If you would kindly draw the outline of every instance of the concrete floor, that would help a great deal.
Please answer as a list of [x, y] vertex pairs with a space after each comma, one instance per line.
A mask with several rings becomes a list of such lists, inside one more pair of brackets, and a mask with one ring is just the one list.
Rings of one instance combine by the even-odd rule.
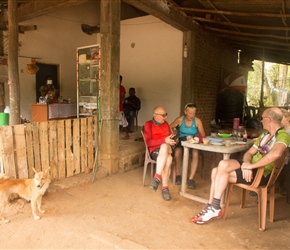
[[[18, 201], [8, 206], [8, 215], [11, 222], [5, 225], [1, 224], [0, 240], [2, 249], [121, 249], [289, 249], [290, 227], [290, 204], [285, 203], [285, 196], [276, 195], [275, 214], [275, 222], [271, 223], [267, 220], [266, 231], [262, 232], [258, 230], [257, 206], [255, 197], [247, 196], [247, 207], [243, 209], [239, 208], [240, 190], [234, 189], [227, 219], [216, 219], [205, 225], [197, 225], [192, 223], [190, 219], [204, 208], [204, 204], [192, 201], [179, 195], [180, 187], [172, 184], [171, 179], [169, 186], [172, 198], [170, 201], [163, 201], [160, 188], [155, 193], [149, 188], [150, 178], [148, 170], [145, 188], [142, 184], [143, 167], [101, 178], [99, 177], [92, 183], [93, 174], [82, 174], [52, 183], [47, 193], [43, 198], [43, 208], [47, 211], [39, 222], [33, 220], [29, 204], [22, 204]], [[211, 156], [205, 154], [205, 176], [201, 179], [201, 167], [199, 166], [195, 179], [197, 184], [197, 189], [188, 191], [207, 198], [210, 185], [210, 176]]]

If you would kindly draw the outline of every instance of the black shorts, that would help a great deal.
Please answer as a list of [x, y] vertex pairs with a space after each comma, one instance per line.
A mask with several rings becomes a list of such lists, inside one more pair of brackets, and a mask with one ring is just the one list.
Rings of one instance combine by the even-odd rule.
[[182, 148], [183, 151], [183, 146], [181, 144], [182, 141], [186, 141], [187, 140], [186, 137], [180, 137], [178, 138], [178, 142], [175, 147], [175, 148], [180, 147], [178, 148]]
[[150, 153], [150, 155], [151, 159], [156, 161], [160, 150], [160, 148], [158, 148], [156, 149]]
[[[252, 181], [248, 182], [244, 179], [242, 175], [242, 171], [240, 167], [239, 169], [235, 170], [237, 177], [237, 183], [248, 184], [248, 185], [252, 184], [253, 180], [254, 180], [258, 169], [253, 169], [253, 177]], [[262, 176], [262, 177], [261, 181], [259, 185], [266, 185], [269, 179], [270, 175], [270, 174], [266, 177]], [[243, 161], [239, 161], [240, 165], [242, 165]]]

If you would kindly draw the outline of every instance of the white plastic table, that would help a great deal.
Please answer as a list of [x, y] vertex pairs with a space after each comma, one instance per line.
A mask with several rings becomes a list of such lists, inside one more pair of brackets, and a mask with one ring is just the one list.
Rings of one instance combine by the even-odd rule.
[[187, 198], [206, 204], [208, 201], [208, 199], [203, 198], [199, 196], [190, 194], [186, 192], [187, 175], [188, 171], [189, 155], [189, 149], [192, 149], [190, 148], [206, 151], [218, 153], [222, 153], [223, 155], [223, 159], [230, 159], [230, 154], [235, 153], [243, 151], [249, 149], [253, 144], [252, 140], [248, 139], [246, 144], [235, 144], [228, 147], [227, 147], [223, 145], [214, 145], [208, 144], [210, 145], [198, 144], [193, 144], [186, 141], [182, 141], [181, 144], [184, 148], [183, 162], [182, 169], [182, 177], [181, 190], [180, 195]]

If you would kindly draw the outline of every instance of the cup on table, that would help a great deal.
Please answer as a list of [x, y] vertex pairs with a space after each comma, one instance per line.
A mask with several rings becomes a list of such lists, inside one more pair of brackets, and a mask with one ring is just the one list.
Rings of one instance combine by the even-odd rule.
[[191, 135], [187, 136], [186, 137], [187, 141], [191, 141], [189, 140], [193, 139], [193, 136], [189, 136]]
[[209, 143], [209, 139], [207, 138], [203, 138], [203, 143], [204, 145], [208, 145]]
[[231, 140], [225, 140], [225, 146], [227, 147], [231, 146]]

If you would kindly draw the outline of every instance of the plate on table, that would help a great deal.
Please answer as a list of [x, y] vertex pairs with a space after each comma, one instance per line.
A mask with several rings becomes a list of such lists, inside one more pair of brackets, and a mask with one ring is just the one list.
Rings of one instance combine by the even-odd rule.
[[224, 138], [228, 138], [232, 136], [232, 134], [222, 133], [218, 133], [218, 136]]
[[221, 139], [209, 137], [206, 137], [210, 140], [210, 142], [221, 143], [224, 141]]
[[241, 144], [239, 145], [243, 144], [243, 145], [247, 144], [247, 142], [241, 141], [236, 141], [232, 143], [235, 144]]
[[211, 143], [210, 141], [211, 145], [222, 146], [224, 145], [224, 142], [217, 142], [211, 141]]

